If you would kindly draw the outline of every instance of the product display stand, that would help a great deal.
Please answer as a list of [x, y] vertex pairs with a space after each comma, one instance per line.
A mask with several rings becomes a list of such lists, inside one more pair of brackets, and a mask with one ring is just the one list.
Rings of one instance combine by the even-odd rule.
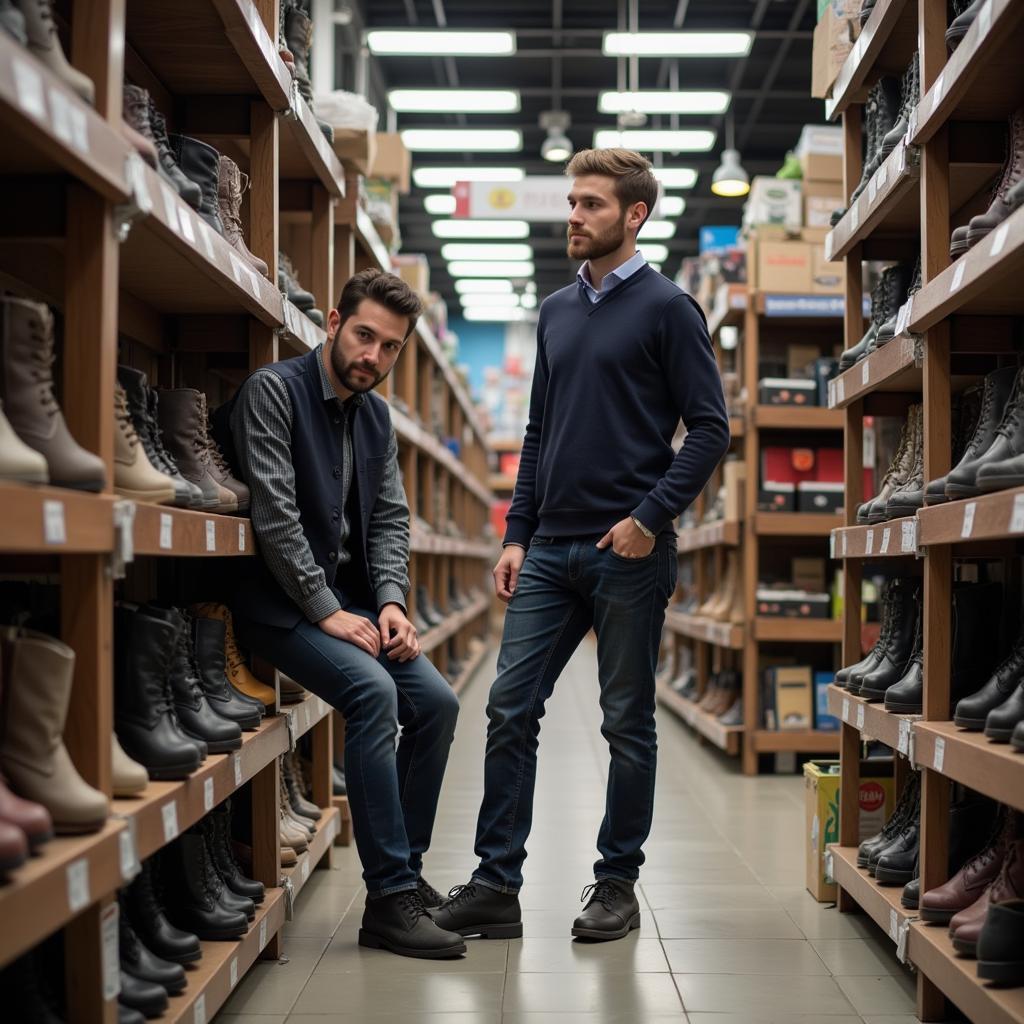
[[[1005, 159], [1005, 121], [1024, 101], [1024, 78], [1020, 60], [1024, 39], [1024, 6], [1009, 0], [988, 0], [952, 55], [947, 53], [945, 4], [878, 1], [838, 80], [829, 108], [843, 119], [847, 195], [861, 176], [861, 107], [869, 87], [883, 73], [902, 72], [917, 49], [921, 60], [921, 94], [907, 134], [830, 235], [831, 253], [845, 261], [848, 311], [861, 302], [862, 259], [905, 260], [921, 255], [923, 286], [899, 312], [897, 336], [832, 382], [831, 405], [845, 412], [846, 526], [834, 532], [834, 555], [845, 565], [844, 665], [861, 658], [861, 583], [866, 561], [882, 569], [923, 567], [924, 697], [922, 715], [897, 715], [832, 686], [829, 708], [842, 718], [840, 844], [831, 850], [832, 873], [840, 887], [840, 909], [862, 908], [898, 943], [898, 953], [918, 969], [918, 1016], [925, 1021], [945, 1020], [947, 999], [972, 1020], [1006, 1024], [1024, 1021], [1024, 991], [998, 988], [977, 979], [976, 962], [957, 955], [944, 925], [927, 925], [900, 904], [900, 887], [883, 887], [857, 866], [860, 741], [871, 736], [897, 752], [897, 783], [911, 771], [921, 772], [921, 892], [933, 889], [948, 880], [950, 783], [956, 781], [1015, 810], [1024, 809], [1024, 758], [1007, 746], [955, 727], [951, 719], [952, 592], [955, 560], [1008, 559], [1019, 554], [1016, 542], [1024, 528], [1018, 489], [923, 508], [915, 515], [869, 527], [855, 525], [857, 505], [862, 501], [863, 415], [901, 416], [911, 402], [924, 401], [924, 480], [935, 480], [951, 468], [951, 396], [996, 366], [999, 357], [1015, 354], [1010, 317], [1024, 312], [1020, 273], [1024, 265], [1024, 211], [1014, 212], [984, 240], [952, 263], [949, 253], [951, 228], [985, 207], [989, 184]], [[864, 328], [847, 317], [846, 344], [856, 344]]]
[[[63, 324], [58, 358], [64, 416], [76, 441], [106, 464], [108, 490], [98, 493], [0, 482], [4, 519], [0, 548], [5, 573], [60, 579], [60, 638], [75, 651], [75, 673], [64, 741], [82, 778], [111, 795], [115, 598], [145, 602], [199, 589], [198, 601], [227, 586], [235, 559], [255, 556], [256, 541], [247, 518], [121, 500], [113, 493], [116, 365], [144, 370], [153, 385], [197, 388], [215, 410], [256, 367], [307, 351], [327, 336], [278, 290], [278, 250], [287, 251], [323, 311], [331, 309], [349, 275], [365, 266], [391, 267], [388, 253], [357, 201], [358, 182], [336, 158], [278, 53], [277, 0], [187, 0], [183, 3], [108, 0], [73, 6], [70, 26], [57, 19], [65, 51], [96, 86], [95, 109], [5, 32], [0, 32], [0, 121], [6, 134], [0, 268], [5, 289], [52, 305]], [[160, 850], [243, 786], [251, 793], [251, 876], [266, 886], [266, 897], [244, 937], [236, 941], [203, 943], [203, 956], [162, 1020], [196, 1022], [211, 1019], [256, 958], [278, 956], [285, 913], [317, 864], [325, 864], [348, 812], [331, 801], [332, 719], [328, 705], [311, 695], [266, 717], [233, 754], [212, 754], [183, 782], [150, 782], [141, 796], [113, 801], [110, 816], [100, 831], [52, 839], [0, 886], [0, 968], [63, 929], [68, 1021], [111, 1024], [117, 1019], [118, 937], [116, 893], [138, 873], [139, 863]], [[417, 614], [419, 585], [437, 620], [421, 634], [423, 650], [458, 688], [464, 685], [484, 655], [488, 604], [483, 590], [493, 553], [483, 534], [492, 495], [486, 485], [487, 449], [471, 403], [425, 319], [421, 320], [382, 394], [392, 402], [404, 482], [414, 518], [409, 614]], [[122, 133], [122, 81], [145, 87], [174, 130], [200, 139], [236, 161], [249, 180], [241, 217], [250, 251], [270, 267], [265, 278], [142, 161]], [[312, 798], [324, 810], [309, 849], [287, 870], [280, 867], [278, 758], [309, 733]], [[274, 687], [275, 670], [257, 662], [252, 670]]]

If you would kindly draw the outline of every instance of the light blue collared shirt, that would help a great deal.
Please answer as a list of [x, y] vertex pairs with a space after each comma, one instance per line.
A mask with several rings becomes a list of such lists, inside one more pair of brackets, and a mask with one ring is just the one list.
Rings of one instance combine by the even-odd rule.
[[604, 276], [600, 290], [595, 289], [590, 279], [589, 272], [589, 262], [584, 262], [577, 272], [578, 279], [583, 283], [586, 294], [592, 303], [597, 303], [604, 295], [618, 284], [627, 279], [646, 265], [646, 261], [641, 252], [637, 252], [618, 267]]

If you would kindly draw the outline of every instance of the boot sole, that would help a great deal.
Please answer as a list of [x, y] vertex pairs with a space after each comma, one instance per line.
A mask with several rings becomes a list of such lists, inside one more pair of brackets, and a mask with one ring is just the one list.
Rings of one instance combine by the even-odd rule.
[[955, 936], [952, 939], [952, 945], [956, 951], [970, 958], [975, 958], [977, 949], [976, 942], [969, 942], [960, 940]]
[[1024, 484], [1024, 478], [1018, 475], [1014, 476], [997, 476], [989, 475], [979, 482], [978, 486], [980, 492], [985, 493], [1018, 487]]
[[875, 880], [881, 884], [893, 885], [898, 884], [905, 885], [914, 879], [912, 870], [899, 870], [881, 867], [876, 867], [875, 872]]
[[477, 937], [481, 939], [504, 939], [521, 938], [523, 934], [523, 926], [521, 922], [509, 924], [480, 925], [451, 929], [463, 937]]
[[127, 499], [146, 504], [161, 504], [174, 505], [177, 497], [173, 489], [157, 491], [141, 491], [120, 487], [115, 487], [115, 491], [118, 495]]
[[902, 896], [900, 901], [902, 906], [906, 909], [916, 911], [919, 905], [918, 901], [905, 900]]
[[932, 909], [922, 907], [919, 910], [919, 917], [924, 921], [929, 923], [944, 924], [948, 924], [956, 912]]
[[465, 943], [454, 946], [438, 949], [429, 949], [425, 950], [402, 946], [388, 941], [361, 928], [358, 934], [358, 945], [365, 948], [385, 950], [406, 957], [422, 959], [446, 959], [463, 955], [467, 952]]
[[967, 238], [967, 244], [969, 249], [974, 247], [986, 238], [990, 234], [993, 229], [989, 228], [982, 231], [968, 231]]
[[188, 764], [188, 765], [167, 767], [154, 769], [146, 768], [151, 781], [178, 781], [186, 779], [195, 771], [198, 769], [199, 765]]
[[984, 731], [986, 718], [974, 719], [970, 719], [959, 716], [954, 716], [954, 725], [967, 731]]
[[981, 493], [980, 489], [976, 486], [953, 484], [946, 484], [946, 494], [947, 500], [956, 500], [961, 498], [976, 497]]
[[977, 974], [979, 978], [1006, 984], [1019, 984], [1024, 971], [1024, 961], [993, 961], [979, 960], [977, 966]]
[[899, 714], [922, 714], [922, 704], [919, 703], [914, 705], [903, 704], [899, 704], [886, 700], [884, 706], [885, 710]]
[[601, 930], [580, 928], [573, 927], [571, 934], [575, 937], [601, 941], [609, 941], [623, 938], [632, 930], [640, 928], [640, 913], [633, 915], [624, 927], [613, 932]]
[[1014, 727], [1002, 729], [996, 728], [995, 729], [986, 727], [984, 733], [987, 738], [997, 743], [1009, 743], [1013, 733]]

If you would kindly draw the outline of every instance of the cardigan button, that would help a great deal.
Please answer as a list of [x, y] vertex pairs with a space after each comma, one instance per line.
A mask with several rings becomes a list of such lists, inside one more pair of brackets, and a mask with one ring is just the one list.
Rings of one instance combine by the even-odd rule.
[[340, 519], [340, 512], [338, 507], [332, 508], [330, 518], [332, 522], [338, 522]]
[[328, 560], [333, 563], [333, 562], [337, 561], [338, 555], [336, 551], [333, 550], [328, 553]]

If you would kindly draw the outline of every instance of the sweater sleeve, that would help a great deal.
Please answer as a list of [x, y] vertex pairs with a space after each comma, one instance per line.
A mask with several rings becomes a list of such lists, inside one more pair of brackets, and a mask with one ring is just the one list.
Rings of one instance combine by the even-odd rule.
[[681, 294], [669, 301], [663, 312], [658, 330], [661, 364], [674, 402], [686, 429], [685, 440], [666, 472], [632, 513], [652, 531], [658, 532], [665, 528], [690, 505], [705, 486], [713, 471], [728, 449], [730, 434], [720, 374], [703, 314], [689, 295]]
[[539, 520], [536, 499], [536, 476], [548, 380], [548, 371], [543, 344], [543, 315], [538, 322], [537, 339], [537, 352], [532, 385], [528, 420], [521, 452], [513, 498], [506, 519], [507, 527], [503, 543], [528, 546]]

